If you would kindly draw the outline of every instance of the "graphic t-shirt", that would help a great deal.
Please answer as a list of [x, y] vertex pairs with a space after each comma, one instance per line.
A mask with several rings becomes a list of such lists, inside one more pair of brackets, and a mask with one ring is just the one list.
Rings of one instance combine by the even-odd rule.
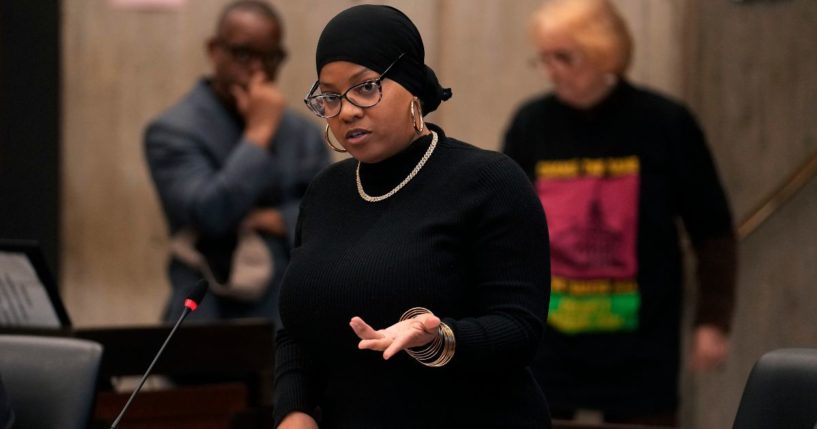
[[539, 161], [535, 168], [537, 192], [550, 220], [552, 291], [548, 323], [556, 329], [567, 334], [592, 332], [627, 331], [637, 329], [640, 298], [637, 281], [638, 263], [637, 257], [639, 161], [636, 156], [616, 158], [579, 158], [557, 161]]
[[606, 99], [591, 109], [581, 110], [568, 107], [551, 94], [531, 100], [518, 109], [507, 131], [503, 151], [521, 166], [535, 186], [547, 216], [550, 236], [552, 287], [547, 328], [541, 354], [531, 367], [554, 409], [589, 408], [637, 413], [674, 409], [677, 404], [681, 338], [682, 264], [679, 228], [680, 220], [693, 243], [730, 234], [732, 224], [728, 206], [701, 129], [684, 106], [622, 80]]

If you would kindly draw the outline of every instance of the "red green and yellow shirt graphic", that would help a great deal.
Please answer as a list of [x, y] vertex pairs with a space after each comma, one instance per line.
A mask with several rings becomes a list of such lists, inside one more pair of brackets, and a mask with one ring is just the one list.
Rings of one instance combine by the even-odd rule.
[[637, 254], [638, 195], [639, 185], [639, 159], [634, 156], [614, 158], [581, 158], [553, 161], [539, 161], [536, 166], [536, 189], [548, 217], [551, 251], [552, 289], [548, 323], [556, 329], [567, 334], [602, 332], [631, 331], [638, 327], [638, 315], [641, 299], [636, 279], [638, 271]]

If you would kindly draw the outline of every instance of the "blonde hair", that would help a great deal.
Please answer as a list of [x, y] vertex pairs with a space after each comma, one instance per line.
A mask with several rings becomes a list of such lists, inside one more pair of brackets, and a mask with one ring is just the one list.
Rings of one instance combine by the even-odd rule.
[[535, 13], [531, 19], [530, 34], [535, 43], [537, 37], [544, 32], [562, 34], [570, 37], [577, 43], [588, 58], [605, 72], [623, 75], [630, 65], [633, 48], [632, 37], [626, 24], [617, 10], [608, 0], [546, 0]]

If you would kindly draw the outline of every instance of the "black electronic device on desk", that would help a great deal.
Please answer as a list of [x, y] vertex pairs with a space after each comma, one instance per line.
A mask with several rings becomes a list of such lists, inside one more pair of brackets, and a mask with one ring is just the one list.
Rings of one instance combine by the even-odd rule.
[[71, 323], [59, 294], [55, 280], [48, 267], [39, 245], [33, 241], [0, 239], [0, 327], [6, 328], [58, 330], [70, 328]]

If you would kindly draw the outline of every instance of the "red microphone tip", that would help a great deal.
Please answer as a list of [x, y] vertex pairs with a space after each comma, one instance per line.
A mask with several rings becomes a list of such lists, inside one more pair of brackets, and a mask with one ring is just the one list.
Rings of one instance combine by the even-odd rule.
[[184, 305], [192, 311], [194, 311], [197, 309], [198, 305], [193, 299], [188, 298], [187, 300], [186, 298]]

